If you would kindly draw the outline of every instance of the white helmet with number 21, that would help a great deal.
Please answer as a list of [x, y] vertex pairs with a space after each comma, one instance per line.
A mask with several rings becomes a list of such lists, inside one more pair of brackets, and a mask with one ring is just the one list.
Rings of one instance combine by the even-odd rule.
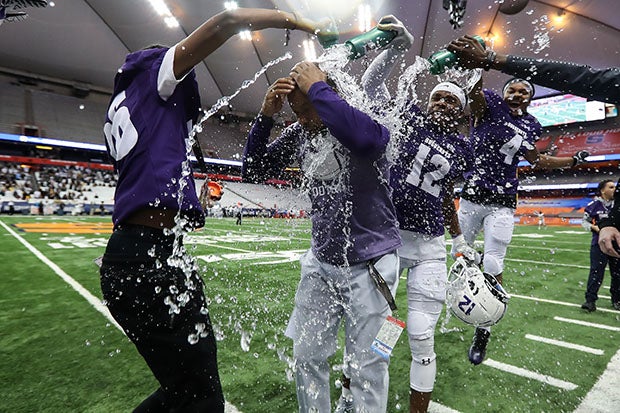
[[510, 297], [492, 275], [483, 273], [477, 266], [462, 257], [458, 257], [450, 269], [449, 273], [447, 291], [447, 303], [454, 315], [465, 323], [476, 326], [491, 326], [499, 322], [505, 313]]

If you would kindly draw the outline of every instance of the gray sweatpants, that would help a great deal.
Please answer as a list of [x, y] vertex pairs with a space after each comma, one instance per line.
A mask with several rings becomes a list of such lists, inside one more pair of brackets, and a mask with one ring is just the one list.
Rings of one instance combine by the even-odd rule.
[[[295, 296], [295, 307], [287, 329], [287, 335], [292, 338], [296, 371], [297, 394], [300, 412], [312, 412], [327, 413], [331, 411], [329, 374], [331, 370], [327, 359], [335, 353], [339, 326], [344, 320], [347, 374], [351, 379], [351, 389], [353, 396], [355, 412], [386, 412], [389, 380], [388, 371], [389, 360], [378, 355], [371, 349], [371, 345], [385, 319], [391, 312], [386, 300], [373, 282], [365, 262], [346, 267], [338, 267], [318, 261], [312, 252], [308, 251], [301, 259], [301, 279]], [[392, 292], [397, 291], [399, 260], [396, 251], [383, 256], [375, 265]]]

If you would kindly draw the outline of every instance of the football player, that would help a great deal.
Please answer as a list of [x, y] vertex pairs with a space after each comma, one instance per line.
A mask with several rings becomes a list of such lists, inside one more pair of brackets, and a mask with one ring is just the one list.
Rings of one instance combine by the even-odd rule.
[[[585, 151], [579, 151], [572, 157], [555, 157], [539, 153], [535, 145], [540, 136], [542, 128], [536, 118], [528, 113], [527, 109], [535, 92], [533, 85], [527, 80], [515, 78], [508, 80], [503, 88], [501, 95], [491, 90], [482, 90], [482, 77], [470, 93], [472, 114], [474, 119], [471, 135], [475, 153], [475, 163], [473, 172], [469, 174], [462, 191], [458, 217], [466, 242], [472, 246], [479, 232], [484, 230], [484, 245], [483, 264], [484, 272], [493, 275], [501, 284], [506, 251], [512, 237], [514, 226], [514, 215], [517, 202], [517, 190], [519, 183], [517, 176], [517, 166], [521, 157], [525, 158], [534, 168], [562, 168], [571, 167], [584, 162], [589, 153]], [[480, 327], [475, 330], [474, 338], [468, 352], [469, 361], [477, 366], [484, 360], [490, 335], [490, 327]], [[465, 38], [470, 47], [484, 50], [483, 46], [474, 40]]]
[[[403, 246], [398, 250], [400, 261], [400, 271], [407, 271], [407, 330], [412, 357], [410, 372], [410, 412], [426, 412], [432, 396], [436, 374], [436, 355], [434, 349], [434, 331], [445, 301], [447, 277], [445, 231], [446, 224], [453, 239], [453, 253], [465, 253], [472, 259], [476, 252], [464, 242], [458, 224], [453, 197], [453, 183], [472, 167], [473, 151], [467, 140], [459, 134], [458, 128], [463, 119], [467, 101], [465, 92], [454, 83], [442, 82], [435, 86], [430, 95], [425, 111], [411, 103], [397, 140], [396, 155], [390, 170], [390, 185], [398, 219]], [[380, 21], [379, 28], [396, 32], [396, 37], [371, 64], [363, 76], [362, 82], [364, 89], [380, 106], [385, 107], [389, 103], [390, 95], [384, 81], [403, 55], [412, 46], [413, 38], [401, 22], [393, 16], [385, 16]], [[347, 393], [344, 389], [339, 406], [346, 406]]]

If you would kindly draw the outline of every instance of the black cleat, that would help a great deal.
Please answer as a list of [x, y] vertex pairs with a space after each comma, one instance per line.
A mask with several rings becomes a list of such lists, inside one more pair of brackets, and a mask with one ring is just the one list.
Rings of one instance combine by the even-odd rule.
[[476, 328], [472, 344], [468, 351], [468, 355], [469, 359], [472, 364], [476, 365], [480, 364], [484, 360], [486, 353], [486, 349], [489, 339], [490, 335], [490, 331], [480, 328]]
[[596, 311], [596, 306], [594, 302], [590, 302], [586, 301], [581, 306], [581, 308], [588, 311], [588, 312], [592, 312]]
[[612, 303], [612, 305], [614, 309], [620, 311], [620, 302], [616, 302]]

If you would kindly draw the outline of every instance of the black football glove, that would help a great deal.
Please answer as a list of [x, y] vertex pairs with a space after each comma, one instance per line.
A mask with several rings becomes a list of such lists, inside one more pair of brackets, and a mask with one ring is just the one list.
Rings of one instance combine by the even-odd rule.
[[590, 155], [588, 151], [584, 150], [579, 151], [573, 155], [573, 166], [575, 166], [584, 163], [586, 158]]

